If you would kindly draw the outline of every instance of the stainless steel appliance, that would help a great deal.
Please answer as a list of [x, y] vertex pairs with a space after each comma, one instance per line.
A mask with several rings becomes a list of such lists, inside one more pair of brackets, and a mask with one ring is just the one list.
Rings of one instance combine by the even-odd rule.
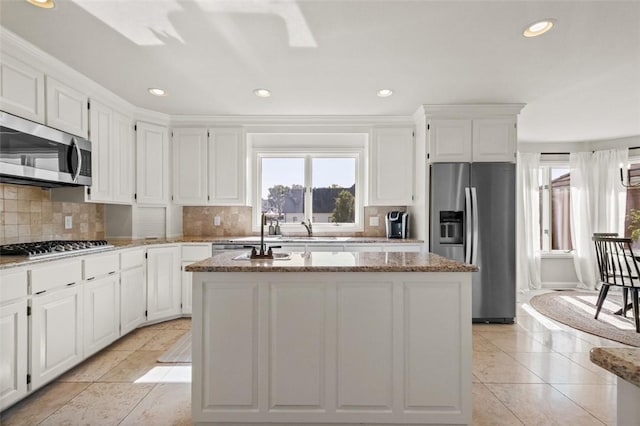
[[89, 253], [114, 248], [105, 240], [52, 240], [46, 241], [21, 243], [2, 245], [0, 247], [0, 255], [5, 256], [28, 256], [29, 259], [35, 259], [64, 256], [63, 255]]
[[512, 323], [515, 317], [516, 276], [515, 271], [515, 164], [505, 163], [436, 163], [431, 165], [430, 176], [430, 250], [442, 256], [478, 266], [480, 271], [473, 273], [472, 317], [474, 322], [489, 322]]
[[48, 187], [91, 185], [91, 144], [88, 140], [0, 111], [0, 182]]
[[407, 212], [397, 211], [392, 211], [387, 213], [385, 217], [385, 222], [387, 238], [407, 238], [408, 236], [409, 217]]

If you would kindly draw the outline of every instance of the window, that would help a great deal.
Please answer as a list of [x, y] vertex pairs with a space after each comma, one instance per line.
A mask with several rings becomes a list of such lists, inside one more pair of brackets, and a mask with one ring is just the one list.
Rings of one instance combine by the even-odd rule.
[[[335, 226], [340, 226], [342, 230], [353, 230], [349, 228], [361, 227], [361, 189], [358, 184], [360, 152], [328, 152], [317, 154], [302, 154], [294, 152], [287, 153], [281, 152], [274, 153], [262, 152], [256, 155], [258, 173], [256, 186], [259, 190], [259, 203], [262, 207], [262, 211], [256, 211], [255, 224], [259, 224], [259, 217], [262, 212], [267, 212], [270, 216], [279, 221], [282, 228], [287, 231], [298, 232], [305, 231], [300, 225], [301, 221], [309, 219], [314, 223], [314, 231], [330, 230], [335, 231]], [[291, 225], [287, 230], [286, 225]]]
[[[632, 238], [632, 230], [630, 229], [631, 223], [632, 211], [636, 211], [640, 212], [640, 158], [630, 158], [631, 163], [628, 170], [628, 179], [625, 175], [624, 181], [632, 186], [628, 187], [626, 193], [626, 215], [625, 213], [624, 237], [628, 238]], [[638, 241], [634, 241], [634, 248], [640, 248], [640, 244]]]
[[568, 166], [564, 164], [555, 164], [551, 165], [542, 165], [540, 179], [540, 213], [541, 247], [543, 251], [569, 251], [573, 250], [571, 231], [571, 212], [570, 175]]

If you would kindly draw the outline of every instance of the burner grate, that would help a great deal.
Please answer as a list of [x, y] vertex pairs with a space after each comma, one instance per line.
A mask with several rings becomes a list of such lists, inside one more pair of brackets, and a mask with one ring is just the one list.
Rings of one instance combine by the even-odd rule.
[[54, 240], [50, 241], [46, 241], [22, 243], [4, 245], [0, 246], [0, 255], [7, 256], [26, 256], [33, 258], [68, 254], [72, 252], [93, 251], [113, 247], [105, 240]]

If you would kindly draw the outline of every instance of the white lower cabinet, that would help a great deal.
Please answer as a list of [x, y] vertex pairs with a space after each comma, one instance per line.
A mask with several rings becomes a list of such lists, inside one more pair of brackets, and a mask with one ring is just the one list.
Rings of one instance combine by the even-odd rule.
[[156, 247], [147, 249], [147, 320], [152, 321], [167, 318], [181, 314], [181, 292], [180, 267], [181, 251], [180, 246], [170, 246], [168, 247]]
[[135, 329], [146, 320], [145, 314], [146, 308], [146, 289], [145, 270], [144, 266], [138, 266], [120, 273], [120, 323], [121, 327], [120, 334], [124, 335]]
[[[0, 306], [0, 411], [27, 395], [27, 363], [28, 359], [27, 332], [27, 302], [26, 298], [19, 301]], [[26, 280], [25, 282], [25, 295], [26, 293]]]
[[141, 248], [121, 251], [120, 256], [120, 335], [123, 336], [136, 328], [146, 320], [146, 313], [147, 306], [146, 297], [146, 271], [145, 250]]
[[120, 297], [119, 274], [113, 274], [102, 278], [87, 282], [84, 285], [84, 357], [87, 357], [95, 353], [120, 337]]
[[192, 272], [185, 272], [185, 267], [190, 264], [195, 263], [192, 261], [182, 261], [181, 268], [182, 294], [182, 299], [181, 308], [183, 314], [192, 314]]
[[30, 349], [31, 367], [31, 389], [35, 390], [41, 386], [83, 360], [83, 310], [82, 285], [75, 284], [58, 290], [48, 291], [32, 298], [31, 333], [31, 345]]
[[181, 245], [181, 271], [182, 293], [182, 301], [181, 306], [183, 314], [192, 314], [192, 273], [184, 270], [187, 265], [203, 260], [212, 256], [212, 243], [187, 243]]

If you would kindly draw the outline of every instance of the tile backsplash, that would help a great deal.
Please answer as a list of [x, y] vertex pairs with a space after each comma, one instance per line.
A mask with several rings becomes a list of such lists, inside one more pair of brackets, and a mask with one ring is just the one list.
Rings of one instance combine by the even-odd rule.
[[[183, 233], [185, 237], [218, 237], [251, 235], [252, 207], [238, 207], [183, 207]], [[365, 223], [364, 232], [358, 232], [351, 235], [362, 237], [386, 237], [384, 219], [387, 212], [397, 210], [405, 211], [407, 207], [377, 207], [365, 207], [364, 219]], [[378, 216], [379, 226], [373, 226], [369, 225], [371, 216]], [[214, 220], [216, 216], [220, 217], [220, 226], [214, 226]]]
[[[105, 234], [104, 219], [104, 204], [82, 203], [60, 202], [51, 201], [51, 191], [35, 187], [18, 185], [0, 184], [0, 244], [57, 239], [103, 239]], [[72, 216], [72, 229], [65, 229], [65, 216]]]
[[[251, 222], [252, 208], [243, 206], [219, 207], [213, 206], [205, 207], [183, 207], [183, 235], [186, 237], [217, 237], [251, 235]], [[220, 217], [220, 226], [214, 226], [214, 219], [216, 216]]]

